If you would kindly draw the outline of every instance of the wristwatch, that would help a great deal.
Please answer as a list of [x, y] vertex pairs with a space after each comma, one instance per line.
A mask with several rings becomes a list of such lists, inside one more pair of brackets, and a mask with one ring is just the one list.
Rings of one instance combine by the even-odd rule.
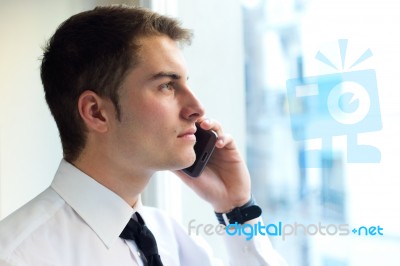
[[221, 213], [215, 212], [217, 218], [220, 224], [222, 224], [226, 226], [229, 224], [236, 224], [234, 223], [242, 224], [246, 222], [247, 221], [260, 217], [262, 212], [261, 208], [258, 206], [252, 196], [251, 196], [250, 200], [247, 203], [240, 207], [237, 207], [226, 213]]

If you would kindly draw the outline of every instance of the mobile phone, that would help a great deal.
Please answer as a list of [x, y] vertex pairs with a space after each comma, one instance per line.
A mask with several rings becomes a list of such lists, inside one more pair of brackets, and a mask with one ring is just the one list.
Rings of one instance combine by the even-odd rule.
[[196, 142], [194, 146], [194, 150], [196, 155], [196, 159], [193, 165], [187, 168], [183, 169], [183, 172], [192, 177], [197, 177], [201, 174], [204, 169], [214, 150], [217, 139], [217, 135], [214, 131], [210, 130], [205, 130], [201, 128], [198, 124], [196, 124], [197, 130], [195, 134], [196, 138]]

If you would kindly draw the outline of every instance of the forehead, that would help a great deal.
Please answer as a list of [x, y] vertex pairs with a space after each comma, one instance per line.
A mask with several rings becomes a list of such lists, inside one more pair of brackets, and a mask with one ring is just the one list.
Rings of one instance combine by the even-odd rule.
[[[186, 64], [181, 50], [178, 43], [165, 35], [159, 35], [155, 36], [145, 37], [140, 38], [138, 43], [140, 47], [138, 55], [139, 59], [138, 67], [143, 67], [151, 69], [157, 69], [161, 71], [182, 71], [186, 72]], [[163, 69], [165, 68], [172, 68], [170, 69]]]
[[[129, 91], [134, 88], [143, 88], [147, 86], [152, 86], [161, 78], [172, 77], [173, 74], [174, 76], [183, 78], [179, 80], [187, 80], [187, 70], [185, 61], [181, 50], [178, 43], [165, 35], [158, 36], [144, 37], [139, 40], [137, 44], [139, 45], [138, 58], [138, 63], [130, 71], [123, 82], [121, 93], [125, 91]], [[163, 72], [163, 76], [159, 74]], [[165, 75], [166, 72], [169, 75]]]

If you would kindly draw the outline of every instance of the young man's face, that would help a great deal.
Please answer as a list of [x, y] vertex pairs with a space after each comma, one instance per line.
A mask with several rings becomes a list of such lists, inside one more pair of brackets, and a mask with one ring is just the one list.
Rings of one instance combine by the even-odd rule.
[[113, 158], [121, 163], [130, 164], [134, 168], [144, 168], [141, 170], [174, 170], [183, 168], [192, 164], [195, 159], [193, 147], [195, 143], [195, 138], [193, 134], [195, 129], [195, 121], [204, 114], [204, 110], [187, 85], [187, 75], [185, 61], [177, 43], [166, 36], [143, 37], [140, 42], [140, 62], [127, 76], [120, 91], [121, 122], [115, 119], [112, 134], [118, 158]]

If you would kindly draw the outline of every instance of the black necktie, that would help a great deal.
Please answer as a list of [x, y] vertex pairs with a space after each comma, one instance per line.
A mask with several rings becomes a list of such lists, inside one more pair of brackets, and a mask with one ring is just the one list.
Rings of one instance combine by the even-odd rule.
[[138, 247], [143, 253], [146, 257], [147, 263], [144, 260], [145, 265], [152, 266], [162, 266], [160, 255], [159, 257], [156, 241], [153, 235], [149, 229], [148, 229], [139, 213], [135, 212], [138, 220], [138, 222], [131, 218], [127, 225], [124, 229], [120, 236], [122, 238], [127, 240], [131, 240], [135, 241]]

